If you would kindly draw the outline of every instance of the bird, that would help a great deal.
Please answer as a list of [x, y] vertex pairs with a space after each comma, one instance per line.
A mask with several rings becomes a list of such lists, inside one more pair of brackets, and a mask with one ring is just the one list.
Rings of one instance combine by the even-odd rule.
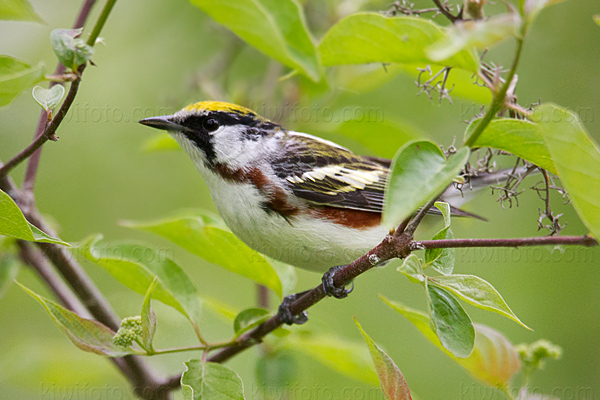
[[[206, 183], [218, 212], [231, 231], [249, 247], [269, 257], [300, 268], [328, 274], [323, 279], [331, 283], [336, 269], [353, 261], [379, 244], [390, 231], [381, 224], [385, 190], [390, 168], [390, 160], [359, 155], [333, 142], [304, 133], [288, 130], [247, 108], [226, 102], [202, 101], [188, 106], [172, 115], [151, 117], [138, 121], [143, 125], [167, 131], [188, 155]], [[499, 174], [489, 174], [479, 179], [482, 185], [502, 179]], [[450, 207], [453, 215], [479, 217], [456, 207]], [[344, 297], [346, 293], [332, 288], [326, 288], [331, 296]], [[444, 195], [456, 197], [449, 188]]]

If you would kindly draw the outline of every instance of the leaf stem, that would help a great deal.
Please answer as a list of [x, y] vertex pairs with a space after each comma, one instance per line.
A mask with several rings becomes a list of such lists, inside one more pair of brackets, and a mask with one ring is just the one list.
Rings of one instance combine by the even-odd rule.
[[110, 13], [116, 2], [116, 0], [108, 0], [99, 17], [88, 39], [87, 44], [90, 46], [94, 46], [95, 42], [104, 26]]
[[522, 53], [523, 45], [523, 38], [517, 38], [517, 47], [514, 59], [508, 75], [500, 90], [495, 92], [491, 105], [470, 136], [465, 142], [465, 146], [472, 147], [489, 124], [499, 111], [501, 111], [504, 106], [506, 95], [516, 73], [516, 70]]
[[[47, 141], [54, 136], [58, 127], [66, 115], [73, 102], [78, 90], [81, 80], [80, 76], [71, 83], [71, 84], [68, 94], [56, 115], [46, 129], [39, 135], [35, 138], [33, 142], [0, 168], [0, 181], [14, 168], [29, 157]], [[83, 67], [79, 69], [83, 72]]]

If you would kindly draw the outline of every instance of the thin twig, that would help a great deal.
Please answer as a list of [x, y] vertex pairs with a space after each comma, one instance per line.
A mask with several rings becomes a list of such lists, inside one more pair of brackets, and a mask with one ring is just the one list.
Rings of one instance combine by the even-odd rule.
[[444, 4], [442, 4], [440, 0], [433, 0], [433, 1], [440, 11], [442, 15], [443, 15], [454, 24], [456, 21], [460, 20], [460, 18], [456, 16], [453, 15]]
[[[28, 162], [22, 187], [25, 194], [31, 194], [30, 199], [33, 199], [33, 189], [41, 155], [41, 147], [32, 154]], [[82, 28], [85, 24], [90, 14], [92, 9], [96, 2], [96, 0], [86, 0], [83, 4], [79, 13], [73, 26], [74, 29]], [[42, 134], [46, 128], [47, 118], [47, 114], [45, 110], [42, 110], [40, 114], [36, 131], [34, 135], [34, 140]], [[54, 73], [55, 76], [63, 76], [67, 68], [59, 62]], [[49, 87], [53, 87], [58, 82], [50, 82]]]
[[502, 247], [512, 247], [516, 248], [520, 247], [541, 246], [572, 245], [578, 245], [588, 247], [598, 246], [598, 242], [590, 236], [548, 236], [525, 238], [493, 239], [454, 239], [432, 240], [414, 242], [410, 245], [415, 248], [422, 249], [457, 248]]
[[465, 146], [472, 147], [482, 133], [491, 121], [504, 106], [506, 95], [516, 73], [516, 69], [518, 65], [521, 56], [523, 45], [523, 39], [517, 39], [517, 47], [514, 59], [508, 75], [504, 83], [499, 91], [495, 93], [493, 98], [492, 103], [484, 117], [480, 121], [472, 133], [466, 141]]
[[[67, 96], [61, 107], [46, 129], [27, 147], [0, 168], [0, 180], [4, 177], [14, 168], [29, 157], [47, 141], [55, 135], [57, 129], [64, 118], [73, 102], [78, 90], [81, 79], [79, 78], [72, 82]], [[83, 67], [79, 69], [83, 72]]]

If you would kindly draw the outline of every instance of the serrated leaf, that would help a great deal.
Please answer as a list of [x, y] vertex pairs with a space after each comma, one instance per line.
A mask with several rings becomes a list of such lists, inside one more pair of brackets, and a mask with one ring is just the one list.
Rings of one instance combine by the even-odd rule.
[[[425, 19], [405, 16], [395, 17], [388, 17], [375, 13], [354, 13], [342, 19], [327, 32], [319, 45], [321, 60], [324, 66], [330, 66], [347, 64], [380, 63], [428, 63], [432, 60], [423, 52], [426, 47], [446, 37], [444, 29], [432, 22]], [[478, 71], [479, 63], [478, 59], [472, 52], [465, 51], [457, 53], [445, 60], [438, 60], [440, 65], [462, 68], [474, 72]]]
[[240, 378], [235, 372], [220, 364], [192, 359], [185, 362], [186, 368], [181, 378], [181, 387], [184, 400], [244, 400], [243, 384]]
[[321, 77], [320, 67], [313, 41], [309, 32], [301, 6], [295, 0], [239, 0], [235, 1], [221, 0], [191, 0], [191, 2], [209, 15], [216, 21], [229, 29], [243, 40], [268, 56], [295, 70], [298, 70], [314, 81], [319, 81]]
[[270, 315], [269, 311], [261, 308], [250, 308], [242, 311], [236, 316], [233, 325], [234, 332], [236, 337], [238, 337], [245, 332], [257, 326], [261, 323], [268, 319]]
[[271, 264], [261, 255], [247, 246], [224, 226], [213, 214], [200, 211], [188, 214], [146, 223], [136, 222], [124, 222], [122, 225], [156, 234], [169, 240], [188, 251], [212, 263], [253, 280], [258, 283], [263, 285], [272, 290], [278, 295], [282, 296], [282, 285], [279, 276]]
[[152, 344], [156, 329], [157, 320], [151, 306], [151, 301], [153, 293], [158, 283], [158, 277], [155, 276], [146, 293], [143, 302], [141, 314], [142, 334], [141, 336], [143, 347], [149, 351], [153, 351], [153, 344]]
[[76, 250], [87, 259], [105, 270], [118, 281], [135, 292], [145, 295], [156, 276], [158, 281], [152, 297], [157, 300], [175, 309], [184, 315], [192, 324], [194, 328], [198, 333], [198, 321], [200, 317], [201, 304], [196, 290], [187, 274], [165, 253], [157, 253], [151, 248], [141, 244], [133, 243], [125, 243], [97, 245], [102, 236], [96, 236], [84, 240]]
[[498, 313], [511, 319], [527, 329], [533, 330], [522, 323], [518, 317], [513, 312], [499, 293], [491, 284], [479, 277], [472, 275], [452, 275], [448, 276], [428, 277], [429, 283], [447, 290], [451, 292], [466, 302], [478, 308]]
[[433, 285], [426, 285], [428, 305], [430, 316], [430, 322], [440, 341], [444, 347], [457, 357], [462, 358], [468, 357], [473, 351], [475, 337], [475, 333], [472, 322], [468, 315], [457, 300], [450, 294], [444, 290]]
[[69, 244], [57, 238], [51, 237], [27, 221], [19, 208], [10, 196], [4, 192], [0, 190], [0, 235], [3, 235], [24, 240], [38, 242], [59, 244], [69, 246]]
[[0, 20], [30, 21], [37, 22], [43, 22], [42, 18], [36, 13], [31, 5], [28, 1], [24, 0], [0, 0]]
[[458, 358], [444, 348], [435, 333], [431, 328], [430, 319], [426, 314], [380, 296], [386, 304], [409, 320], [429, 341], [460, 365], [472, 376], [482, 382], [492, 387], [505, 387], [520, 369], [519, 357], [510, 341], [504, 335], [489, 327], [478, 323], [473, 324], [475, 331], [475, 342], [473, 352], [466, 358]]
[[[490, 147], [506, 151], [526, 160], [545, 169], [554, 174], [557, 174], [556, 168], [552, 159], [547, 145], [540, 129], [536, 124], [525, 120], [507, 119], [498, 119], [491, 121], [487, 127], [477, 139], [472, 148]], [[478, 119], [470, 124], [465, 132], [465, 140], [471, 135], [480, 120]]]
[[425, 276], [423, 270], [423, 261], [414, 254], [410, 254], [409, 256], [404, 259], [402, 265], [397, 268], [397, 270], [406, 276], [411, 282], [423, 284], [425, 281]]
[[34, 67], [22, 61], [12, 57], [1, 55], [0, 58], [0, 107], [8, 104], [23, 91], [41, 81], [44, 75], [44, 68], [42, 64]]
[[39, 295], [17, 282], [22, 289], [41, 304], [46, 310], [59, 329], [69, 338], [73, 344], [82, 350], [96, 354], [114, 357], [120, 357], [132, 353], [126, 349], [113, 344], [112, 339], [115, 333], [104, 325], [96, 321], [84, 318]]
[[448, 34], [426, 49], [425, 53], [432, 61], [439, 61], [447, 59], [457, 54], [466, 50], [470, 51], [474, 48], [483, 49], [509, 37], [519, 35], [521, 21], [519, 16], [515, 13], [497, 15], [484, 20], [477, 20], [459, 21], [448, 30]]
[[377, 375], [371, 363], [370, 356], [364, 347], [357, 343], [345, 340], [337, 336], [327, 335], [322, 334], [320, 335], [289, 335], [284, 344], [285, 348], [303, 353], [324, 365], [339, 373], [356, 380], [376, 387], [379, 383]]
[[600, 149], [581, 123], [581, 119], [577, 114], [552, 104], [545, 104], [536, 109], [532, 117], [533, 121], [537, 123], [541, 130], [562, 184], [569, 194], [573, 205], [582, 221], [596, 238], [600, 238]]
[[355, 317], [355, 322], [368, 345], [379, 380], [384, 396], [387, 400], [412, 400], [408, 385], [401, 371], [394, 362], [372, 339], [363, 329]]
[[94, 49], [78, 37], [81, 35], [83, 28], [78, 29], [56, 29], [51, 32], [50, 39], [54, 52], [61, 63], [67, 68], [75, 70], [81, 65], [89, 61], [94, 53]]
[[20, 264], [14, 256], [8, 254], [0, 255], [0, 299], [2, 298], [9, 288], [13, 283], [17, 276], [20, 268]]
[[62, 85], [58, 84], [48, 89], [39, 86], [35, 86], [32, 91], [32, 96], [36, 101], [44, 110], [49, 111], [54, 109], [58, 105], [59, 105], [65, 93], [65, 89]]
[[384, 199], [383, 216], [383, 225], [390, 229], [397, 227], [402, 221], [410, 216], [427, 202], [442, 192], [462, 170], [470, 155], [469, 149], [465, 147], [461, 149], [447, 160], [444, 154], [438, 146], [428, 140], [408, 143], [398, 151], [392, 162]]

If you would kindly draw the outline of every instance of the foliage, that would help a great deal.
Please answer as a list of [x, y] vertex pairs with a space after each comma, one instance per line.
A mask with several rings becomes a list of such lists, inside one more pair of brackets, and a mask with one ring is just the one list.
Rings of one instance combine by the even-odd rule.
[[[339, 86], [367, 93], [388, 84], [398, 74], [416, 77], [420, 93], [439, 93], [440, 104], [457, 85], [456, 94], [490, 105], [470, 121], [464, 132], [464, 143], [445, 149], [423, 136], [433, 136], [394, 117], [368, 124], [357, 116], [341, 121], [342, 109], [332, 112], [338, 121], [312, 125], [318, 130], [361, 145], [380, 155], [393, 155], [384, 200], [382, 224], [392, 232], [408, 220], [417, 221], [433, 204], [443, 219], [443, 227], [428, 242], [454, 241], [450, 205], [437, 199], [450, 186], [463, 190], [481, 173], [493, 169], [488, 159], [474, 159], [477, 149], [516, 156], [542, 172], [546, 187], [537, 190], [545, 204], [539, 218], [559, 218], [550, 211], [549, 173], [558, 176], [582, 222], [594, 238], [600, 238], [600, 151], [576, 113], [548, 102], [529, 107], [519, 106], [515, 93], [517, 67], [531, 24], [545, 7], [560, 1], [528, 0], [509, 6], [508, 11], [487, 17], [471, 12], [456, 14], [439, 1], [437, 11], [450, 20], [449, 27], [420, 15], [432, 11], [408, 9], [405, 2], [396, 2], [392, 13], [354, 12], [318, 23], [307, 4], [294, 0], [190, 0], [217, 25], [237, 35], [230, 52], [223, 50], [225, 61], [213, 67], [225, 76], [236, 62], [249, 69], [267, 59], [275, 73], [266, 76], [263, 99], [284, 102], [292, 98], [306, 104], [324, 99], [340, 106]], [[202, 356], [186, 362], [179, 382], [184, 399], [245, 399], [243, 382], [234, 370], [220, 364], [223, 351], [241, 351], [263, 341], [257, 364], [257, 380], [266, 399], [269, 386], [288, 390], [289, 381], [297, 378], [296, 360], [304, 356], [365, 385], [380, 386], [387, 400], [412, 399], [407, 380], [391, 357], [355, 322], [367, 346], [318, 327], [283, 329], [276, 325], [276, 308], [269, 304], [269, 290], [278, 300], [293, 291], [297, 280], [293, 268], [257, 253], [235, 236], [218, 216], [206, 211], [189, 210], [147, 222], [122, 222], [132, 236], [144, 231], [178, 246], [182, 253], [163, 254], [157, 247], [131, 240], [100, 244], [101, 236], [92, 236], [73, 246], [73, 254], [61, 247], [41, 256], [52, 267], [62, 255], [79, 256], [143, 297], [140, 314], [122, 319], [119, 327], [79, 315], [19, 284], [25, 292], [42, 305], [56, 326], [79, 349], [107, 357], [144, 356], [200, 351]], [[419, 311], [383, 297], [384, 302], [414, 325], [426, 339], [478, 381], [509, 396], [519, 370], [525, 378], [518, 398], [534, 398], [528, 391], [529, 378], [548, 359], [559, 359], [562, 350], [546, 340], [516, 347], [498, 330], [472, 321], [460, 301], [507, 318], [527, 329], [493, 285], [477, 275], [454, 273], [460, 265], [453, 247], [427, 247], [410, 236], [409, 253], [425, 249], [424, 255], [396, 253], [387, 258], [404, 257], [398, 272], [422, 287], [428, 312]], [[34, 100], [48, 113], [48, 125], [42, 118], [38, 137], [46, 138], [44, 128], [56, 120], [52, 113], [60, 106], [71, 106], [63, 82], [76, 90], [86, 65], [91, 64], [96, 40], [115, 2], [108, 0], [87, 42], [83, 37], [84, 28], [51, 30], [50, 42], [59, 63], [68, 71], [58, 76], [45, 76], [45, 68], [0, 54], [0, 108], [30, 88]], [[18, 273], [17, 258], [37, 267], [22, 251], [22, 241], [69, 247], [67, 243], [31, 224], [33, 201], [25, 202], [21, 192], [33, 189], [30, 172], [22, 188], [14, 191], [5, 174], [27, 159], [35, 180], [35, 150], [40, 148], [28, 148], [0, 171], [0, 234], [3, 240], [0, 257], [0, 297]], [[182, 266], [188, 253], [261, 286], [261, 301], [242, 310], [225, 303], [226, 293], [216, 299], [205, 298], [206, 307], [232, 325], [229, 338], [212, 343], [203, 333], [214, 329], [202, 319], [203, 294]], [[189, 322], [198, 342], [187, 347], [155, 348], [155, 337], [160, 330], [152, 299], [177, 310]], [[0, 0], [0, 20], [37, 21], [41, 19], [26, 0]], [[506, 71], [483, 58], [488, 48], [510, 39], [517, 43], [514, 60]], [[77, 284], [88, 285], [84, 270], [70, 276], [61, 271], [86, 309], [94, 309], [93, 299], [83, 297]], [[174, 149], [174, 142], [162, 135], [146, 142], [145, 151]], [[366, 72], [369, 63], [393, 67], [395, 72], [378, 81]], [[227, 94], [227, 84], [208, 78], [214, 93]], [[504, 193], [517, 193], [517, 187], [506, 185]], [[370, 267], [382, 262], [374, 252]], [[35, 86], [42, 81], [54, 82], [47, 87]], [[52, 276], [42, 274], [52, 289]], [[483, 13], [483, 1], [475, 11]]]

